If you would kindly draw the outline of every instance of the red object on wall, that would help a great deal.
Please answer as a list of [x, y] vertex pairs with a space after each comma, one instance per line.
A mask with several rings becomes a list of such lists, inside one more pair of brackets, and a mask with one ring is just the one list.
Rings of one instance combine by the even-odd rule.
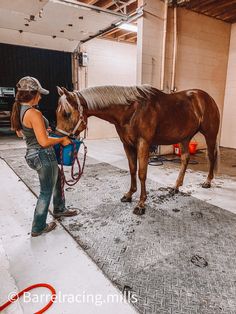
[[[195, 142], [190, 142], [189, 145], [189, 150], [190, 154], [195, 154], [197, 150], [197, 143]], [[181, 149], [179, 144], [175, 144], [173, 145], [174, 153], [175, 155], [180, 156], [181, 156]]]

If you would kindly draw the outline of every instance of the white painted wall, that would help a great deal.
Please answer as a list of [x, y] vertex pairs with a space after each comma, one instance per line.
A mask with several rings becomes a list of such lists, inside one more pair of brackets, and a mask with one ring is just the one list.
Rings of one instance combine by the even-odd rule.
[[[223, 108], [226, 77], [230, 37], [231, 25], [222, 21], [184, 9], [178, 9], [178, 49], [176, 75], [176, 84], [177, 90], [181, 90], [191, 88], [197, 88], [205, 90], [207, 92], [214, 98], [218, 105], [221, 112]], [[167, 76], [170, 77], [170, 68]], [[171, 54], [167, 56], [170, 60]], [[170, 42], [171, 34], [169, 37], [169, 44]], [[170, 65], [172, 63], [166, 62]]]
[[[225, 86], [227, 71], [227, 67], [229, 48], [231, 25], [222, 21], [184, 9], [178, 9], [178, 50], [176, 72], [176, 84], [177, 90], [181, 90], [195, 88], [201, 89], [209, 93], [215, 100], [219, 108], [222, 120], [224, 102]], [[195, 136], [200, 148], [201, 147], [205, 147], [205, 141], [203, 136], [199, 134]], [[171, 69], [171, 54], [167, 55], [169, 68], [167, 68], [167, 80], [170, 81]], [[171, 33], [168, 39], [171, 44]], [[170, 83], [167, 83], [167, 89]]]
[[131, 85], [136, 84], [136, 45], [133, 44], [121, 43], [108, 40], [95, 39], [83, 45], [89, 56], [88, 77], [88, 87], [99, 85]]
[[137, 84], [150, 84], [156, 88], [160, 88], [161, 67], [162, 51], [163, 25], [164, 9], [164, 1], [154, 0], [139, 0], [139, 6], [144, 5], [145, 3], [144, 12], [144, 16], [138, 20], [138, 26], [137, 49], [138, 54], [137, 57]]
[[[102, 85], [136, 85], [136, 45], [116, 42], [107, 40], [95, 39], [83, 45], [82, 49], [88, 53], [89, 59], [89, 63], [87, 71], [87, 85], [85, 82], [85, 69], [80, 70], [80, 88]], [[88, 138], [92, 139], [118, 137], [114, 125], [100, 119], [93, 117], [89, 118], [89, 129]]]
[[232, 25], [230, 45], [227, 76], [225, 93], [225, 97], [223, 113], [222, 131], [221, 136], [221, 145], [225, 147], [236, 148], [236, 24]]
[[[178, 8], [177, 13], [178, 40], [177, 51], [176, 74], [175, 85], [177, 91], [194, 88], [202, 89], [209, 93], [215, 100], [220, 110], [222, 117], [224, 102], [225, 84], [226, 78], [231, 25], [222, 21], [181, 8]], [[146, 0], [147, 4], [144, 9], [148, 11], [139, 22], [138, 46], [138, 55], [137, 80], [143, 83], [152, 83], [155, 87], [159, 88], [160, 84], [160, 73], [161, 55], [163, 32], [163, 1], [159, 0]], [[173, 45], [173, 9], [168, 8], [168, 18], [165, 71], [165, 79], [164, 90], [168, 93], [170, 90], [172, 69]], [[205, 147], [205, 142], [203, 136], [197, 134], [196, 138], [200, 148]], [[162, 152], [172, 152], [172, 147], [166, 149], [163, 145]], [[147, 38], [139, 38], [143, 36]], [[158, 73], [157, 77], [154, 73]]]

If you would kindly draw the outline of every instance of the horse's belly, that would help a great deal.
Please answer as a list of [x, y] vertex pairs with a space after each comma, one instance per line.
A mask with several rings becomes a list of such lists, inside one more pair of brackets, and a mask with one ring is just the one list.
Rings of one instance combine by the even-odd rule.
[[190, 131], [189, 129], [187, 133], [185, 130], [173, 130], [171, 133], [170, 131], [164, 132], [157, 132], [153, 139], [153, 144], [166, 145], [168, 145], [182, 142], [184, 140], [187, 138], [191, 137], [195, 134], [197, 130], [195, 128]]
[[168, 137], [168, 139], [157, 137], [158, 138], [154, 138], [154, 141], [153, 139], [152, 144], [161, 145], [169, 145], [178, 143], [182, 142], [183, 138], [177, 138], [179, 139], [175, 138], [169, 139]]

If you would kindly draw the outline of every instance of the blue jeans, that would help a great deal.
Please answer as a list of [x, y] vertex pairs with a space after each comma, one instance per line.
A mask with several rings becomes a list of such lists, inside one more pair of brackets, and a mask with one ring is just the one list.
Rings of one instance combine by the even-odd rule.
[[32, 227], [32, 231], [37, 233], [42, 231], [46, 226], [46, 221], [48, 213], [49, 206], [52, 195], [53, 195], [53, 201], [54, 213], [58, 213], [62, 212], [66, 210], [65, 205], [65, 200], [62, 196], [60, 173], [57, 162], [55, 153], [53, 147], [48, 148], [34, 149], [27, 149], [25, 159], [30, 168], [37, 171], [39, 179], [40, 185], [40, 192], [35, 209], [33, 222]]

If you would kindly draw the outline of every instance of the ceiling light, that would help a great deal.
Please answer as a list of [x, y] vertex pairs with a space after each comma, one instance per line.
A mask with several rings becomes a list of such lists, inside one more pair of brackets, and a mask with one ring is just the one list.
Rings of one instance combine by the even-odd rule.
[[118, 26], [118, 28], [133, 32], [137, 32], [137, 27], [136, 25], [124, 23], [125, 24], [120, 24], [122, 25]]

